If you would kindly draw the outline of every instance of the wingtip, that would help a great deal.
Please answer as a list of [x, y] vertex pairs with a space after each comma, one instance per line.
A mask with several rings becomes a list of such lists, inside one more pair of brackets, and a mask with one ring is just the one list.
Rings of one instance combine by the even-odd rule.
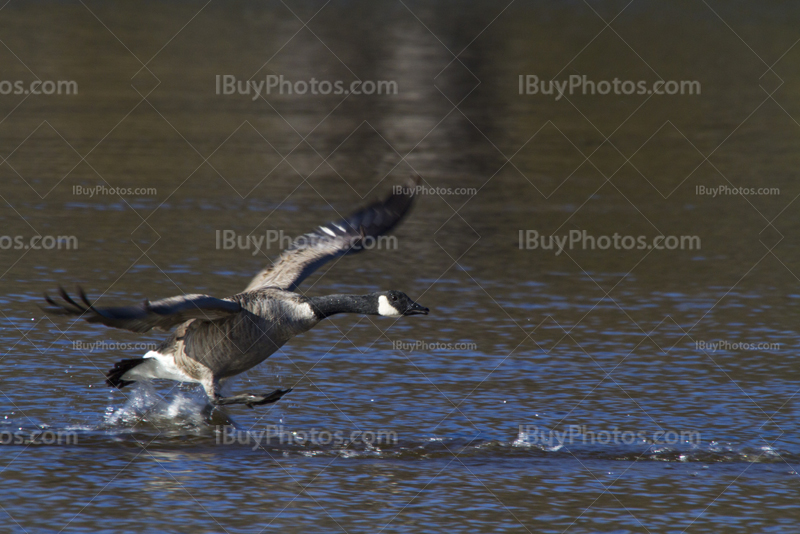
[[413, 174], [407, 178], [401, 183], [403, 190], [404, 196], [407, 196], [411, 198], [415, 197], [419, 186], [422, 180], [421, 176], [418, 174]]
[[53, 308], [45, 308], [44, 306], [37, 304], [37, 307], [41, 309], [44, 312], [49, 315], [53, 314], [57, 314], [63, 307], [57, 302], [45, 291], [43, 295], [44, 300]]
[[93, 309], [93, 306], [89, 300], [85, 292], [82, 287], [80, 285], [76, 286], [78, 294], [81, 300], [89, 309]]

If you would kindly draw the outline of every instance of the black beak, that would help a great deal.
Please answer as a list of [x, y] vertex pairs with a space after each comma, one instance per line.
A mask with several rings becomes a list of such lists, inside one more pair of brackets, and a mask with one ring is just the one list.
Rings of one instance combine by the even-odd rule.
[[407, 316], [414, 315], [428, 315], [429, 309], [420, 305], [416, 303], [412, 303], [406, 310], [403, 315]]

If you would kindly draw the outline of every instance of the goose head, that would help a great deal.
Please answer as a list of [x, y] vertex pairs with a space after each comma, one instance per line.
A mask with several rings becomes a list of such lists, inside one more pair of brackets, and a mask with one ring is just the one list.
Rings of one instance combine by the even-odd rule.
[[394, 317], [416, 315], [420, 314], [425, 315], [429, 314], [429, 309], [420, 305], [412, 300], [405, 293], [398, 291], [393, 290], [374, 294], [377, 300], [378, 315], [390, 317]]

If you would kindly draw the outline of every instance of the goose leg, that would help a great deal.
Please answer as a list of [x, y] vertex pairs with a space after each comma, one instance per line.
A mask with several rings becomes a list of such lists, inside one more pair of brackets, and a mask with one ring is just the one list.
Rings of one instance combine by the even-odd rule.
[[291, 388], [284, 390], [278, 389], [269, 394], [261, 395], [242, 394], [227, 397], [223, 397], [216, 393], [210, 402], [215, 406], [223, 405], [242, 404], [246, 405], [251, 408], [255, 406], [264, 405], [274, 403], [281, 399], [283, 395], [293, 390]]

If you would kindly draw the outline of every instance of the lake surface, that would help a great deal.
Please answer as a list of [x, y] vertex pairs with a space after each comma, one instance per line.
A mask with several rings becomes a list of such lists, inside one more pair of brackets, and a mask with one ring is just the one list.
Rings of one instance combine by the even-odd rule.
[[[799, 524], [798, 362], [800, 139], [800, 7], [784, 3], [749, 5], [726, 2], [403, 2], [246, 2], [240, 3], [12, 2], [0, 13], [0, 201], [0, 439], [0, 519], [8, 532], [336, 532], [790, 532]], [[137, 357], [160, 342], [165, 334], [138, 335], [42, 314], [42, 292], [80, 285], [103, 306], [191, 293], [222, 297], [240, 292], [286, 241], [365, 204], [415, 173], [427, 188], [389, 246], [326, 265], [300, 287], [307, 295], [399, 289], [432, 310], [428, 317], [401, 318], [337, 316], [296, 339], [233, 385], [232, 392], [261, 393], [279, 387], [295, 388], [277, 404], [252, 410], [233, 407], [204, 418], [204, 395], [194, 386], [163, 382], [109, 390], [102, 374], [122, 358]], [[270, 248], [225, 248], [222, 235], [271, 239]], [[231, 79], [253, 82], [249, 94], [224, 94]], [[57, 94], [58, 81], [75, 81], [78, 94]], [[13, 82], [53, 94], [15, 94]], [[375, 94], [334, 94], [339, 87]]]

